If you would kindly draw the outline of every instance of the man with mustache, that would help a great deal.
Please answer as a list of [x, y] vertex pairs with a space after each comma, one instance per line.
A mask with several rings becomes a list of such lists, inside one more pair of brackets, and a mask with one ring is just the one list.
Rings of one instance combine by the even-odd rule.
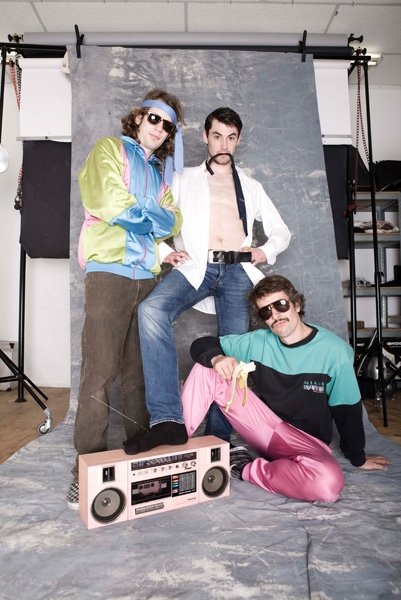
[[[244, 446], [238, 446], [230, 450], [231, 477], [248, 481], [268, 491], [301, 500], [335, 502], [345, 484], [342, 469], [333, 456], [329, 445], [332, 439], [332, 425], [333, 419], [340, 434], [340, 448], [352, 465], [364, 470], [387, 470], [390, 461], [383, 456], [366, 456], [360, 393], [353, 366], [353, 352], [351, 346], [330, 331], [303, 321], [305, 300], [289, 280], [279, 275], [264, 277], [250, 293], [250, 304], [267, 327], [239, 335], [229, 335], [218, 338], [206, 337], [197, 339], [191, 346], [191, 354], [196, 363], [183, 388], [182, 398], [185, 421], [189, 437], [195, 432], [213, 401], [224, 412], [233, 427], [255, 452], [256, 458], [252, 457]], [[238, 370], [254, 362], [255, 370], [251, 374], [257, 390], [257, 395], [249, 389], [244, 390], [237, 384], [233, 393], [232, 389]]]
[[[205, 312], [216, 313], [219, 336], [231, 333], [243, 333], [248, 330], [250, 314], [247, 295], [254, 284], [264, 276], [256, 265], [275, 263], [277, 255], [288, 247], [291, 235], [281, 216], [259, 183], [235, 166], [233, 157], [241, 138], [242, 122], [238, 114], [230, 108], [222, 107], [209, 114], [205, 121], [203, 140], [207, 147], [208, 159], [198, 167], [186, 168], [182, 176], [176, 177], [173, 187], [173, 197], [183, 216], [183, 225], [179, 236], [174, 238], [175, 251], [166, 245], [159, 246], [160, 258], [174, 268], [139, 306], [138, 319], [145, 380], [147, 408], [150, 416], [150, 432], [141, 439], [128, 439], [125, 445], [126, 453], [134, 454], [163, 444], [178, 444], [187, 442], [187, 434], [183, 418], [177, 357], [172, 324], [182, 312], [194, 306]], [[229, 440], [231, 429], [218, 409], [212, 410], [205, 431]], [[262, 222], [267, 241], [259, 247], [252, 247], [252, 230], [255, 219]]]

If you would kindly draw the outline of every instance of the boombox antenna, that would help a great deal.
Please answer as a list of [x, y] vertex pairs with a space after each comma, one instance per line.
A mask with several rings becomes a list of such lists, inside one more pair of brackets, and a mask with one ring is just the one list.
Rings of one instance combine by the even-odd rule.
[[108, 404], [104, 402], [92, 394], [91, 397], [95, 399], [100, 403], [117, 413], [124, 418], [129, 420], [142, 429], [147, 433], [148, 433], [148, 429], [147, 429], [140, 424], [138, 423], [134, 420], [116, 409]]

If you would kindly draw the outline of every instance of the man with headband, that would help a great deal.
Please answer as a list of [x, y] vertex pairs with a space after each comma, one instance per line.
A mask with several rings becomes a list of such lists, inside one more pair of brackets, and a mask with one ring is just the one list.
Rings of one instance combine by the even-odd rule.
[[[85, 269], [85, 320], [82, 333], [82, 366], [74, 433], [74, 445], [78, 455], [106, 450], [109, 421], [109, 391], [114, 380], [120, 374], [121, 392], [121, 407], [126, 435], [130, 438], [148, 429], [148, 415], [146, 410], [142, 366], [139, 345], [137, 315], [138, 305], [155, 287], [155, 276], [161, 271], [157, 245], [163, 240], [177, 234], [182, 222], [181, 214], [174, 204], [170, 188], [174, 167], [182, 172], [183, 153], [180, 125], [183, 121], [183, 111], [178, 98], [164, 91], [156, 89], [147, 94], [141, 106], [132, 110], [122, 121], [122, 134], [120, 138], [108, 137], [98, 140], [86, 160], [78, 176], [85, 217], [79, 244], [80, 265]], [[67, 498], [69, 508], [77, 509], [79, 501], [78, 456], [72, 472], [74, 477]]]
[[[205, 312], [217, 314], [218, 335], [248, 331], [250, 314], [247, 295], [254, 283], [264, 276], [256, 266], [265, 263], [273, 265], [278, 254], [288, 247], [291, 235], [281, 216], [259, 183], [235, 166], [233, 157], [240, 140], [242, 125], [239, 115], [230, 108], [218, 108], [206, 117], [203, 135], [208, 154], [207, 161], [195, 168], [185, 168], [182, 176], [177, 176], [173, 188], [174, 198], [183, 215], [183, 225], [180, 235], [174, 238], [175, 251], [163, 244], [160, 249], [163, 262], [171, 264], [174, 268], [139, 307], [138, 317], [145, 381], [147, 406], [150, 417], [151, 431], [141, 439], [127, 440], [125, 447], [127, 453], [132, 454], [164, 444], [180, 444], [188, 439], [183, 419], [177, 359], [173, 333], [173, 321], [184, 311], [194, 306]], [[206, 428], [206, 434], [213, 434], [223, 439], [230, 439], [231, 428], [218, 409], [213, 407]], [[259, 247], [252, 247], [252, 228], [255, 220], [261, 221], [268, 241]]]

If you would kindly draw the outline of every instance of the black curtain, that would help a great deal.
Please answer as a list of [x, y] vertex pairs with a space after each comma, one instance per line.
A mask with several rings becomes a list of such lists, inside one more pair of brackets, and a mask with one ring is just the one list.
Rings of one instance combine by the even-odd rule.
[[347, 194], [348, 150], [349, 146], [344, 145], [328, 146], [323, 146], [328, 186], [334, 225], [337, 256], [338, 259], [348, 259], [348, 233], [346, 216], [347, 198]]
[[22, 205], [21, 212], [21, 226], [20, 243], [29, 257], [34, 258], [69, 258], [70, 210], [71, 162], [71, 143], [57, 142], [47, 141], [25, 141], [23, 145]]
[[348, 145], [323, 145], [327, 179], [334, 225], [337, 255], [337, 259], [348, 259], [348, 229], [346, 215], [348, 196], [348, 180], [353, 181], [357, 177], [359, 191], [370, 191], [370, 180], [369, 171], [363, 162], [355, 147]]

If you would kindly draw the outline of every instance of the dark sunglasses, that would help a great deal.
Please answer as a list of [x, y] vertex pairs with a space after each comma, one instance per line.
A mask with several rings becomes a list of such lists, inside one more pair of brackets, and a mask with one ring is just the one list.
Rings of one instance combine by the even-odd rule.
[[147, 121], [152, 125], [158, 125], [162, 120], [162, 126], [164, 131], [169, 134], [173, 134], [176, 130], [176, 126], [172, 122], [162, 118], [160, 115], [153, 113], [149, 112], [148, 114], [147, 112]]
[[279, 299], [270, 304], [267, 305], [258, 309], [258, 314], [261, 320], [266, 321], [270, 319], [272, 315], [272, 308], [281, 313], [287, 312], [290, 308], [290, 301], [283, 299]]

